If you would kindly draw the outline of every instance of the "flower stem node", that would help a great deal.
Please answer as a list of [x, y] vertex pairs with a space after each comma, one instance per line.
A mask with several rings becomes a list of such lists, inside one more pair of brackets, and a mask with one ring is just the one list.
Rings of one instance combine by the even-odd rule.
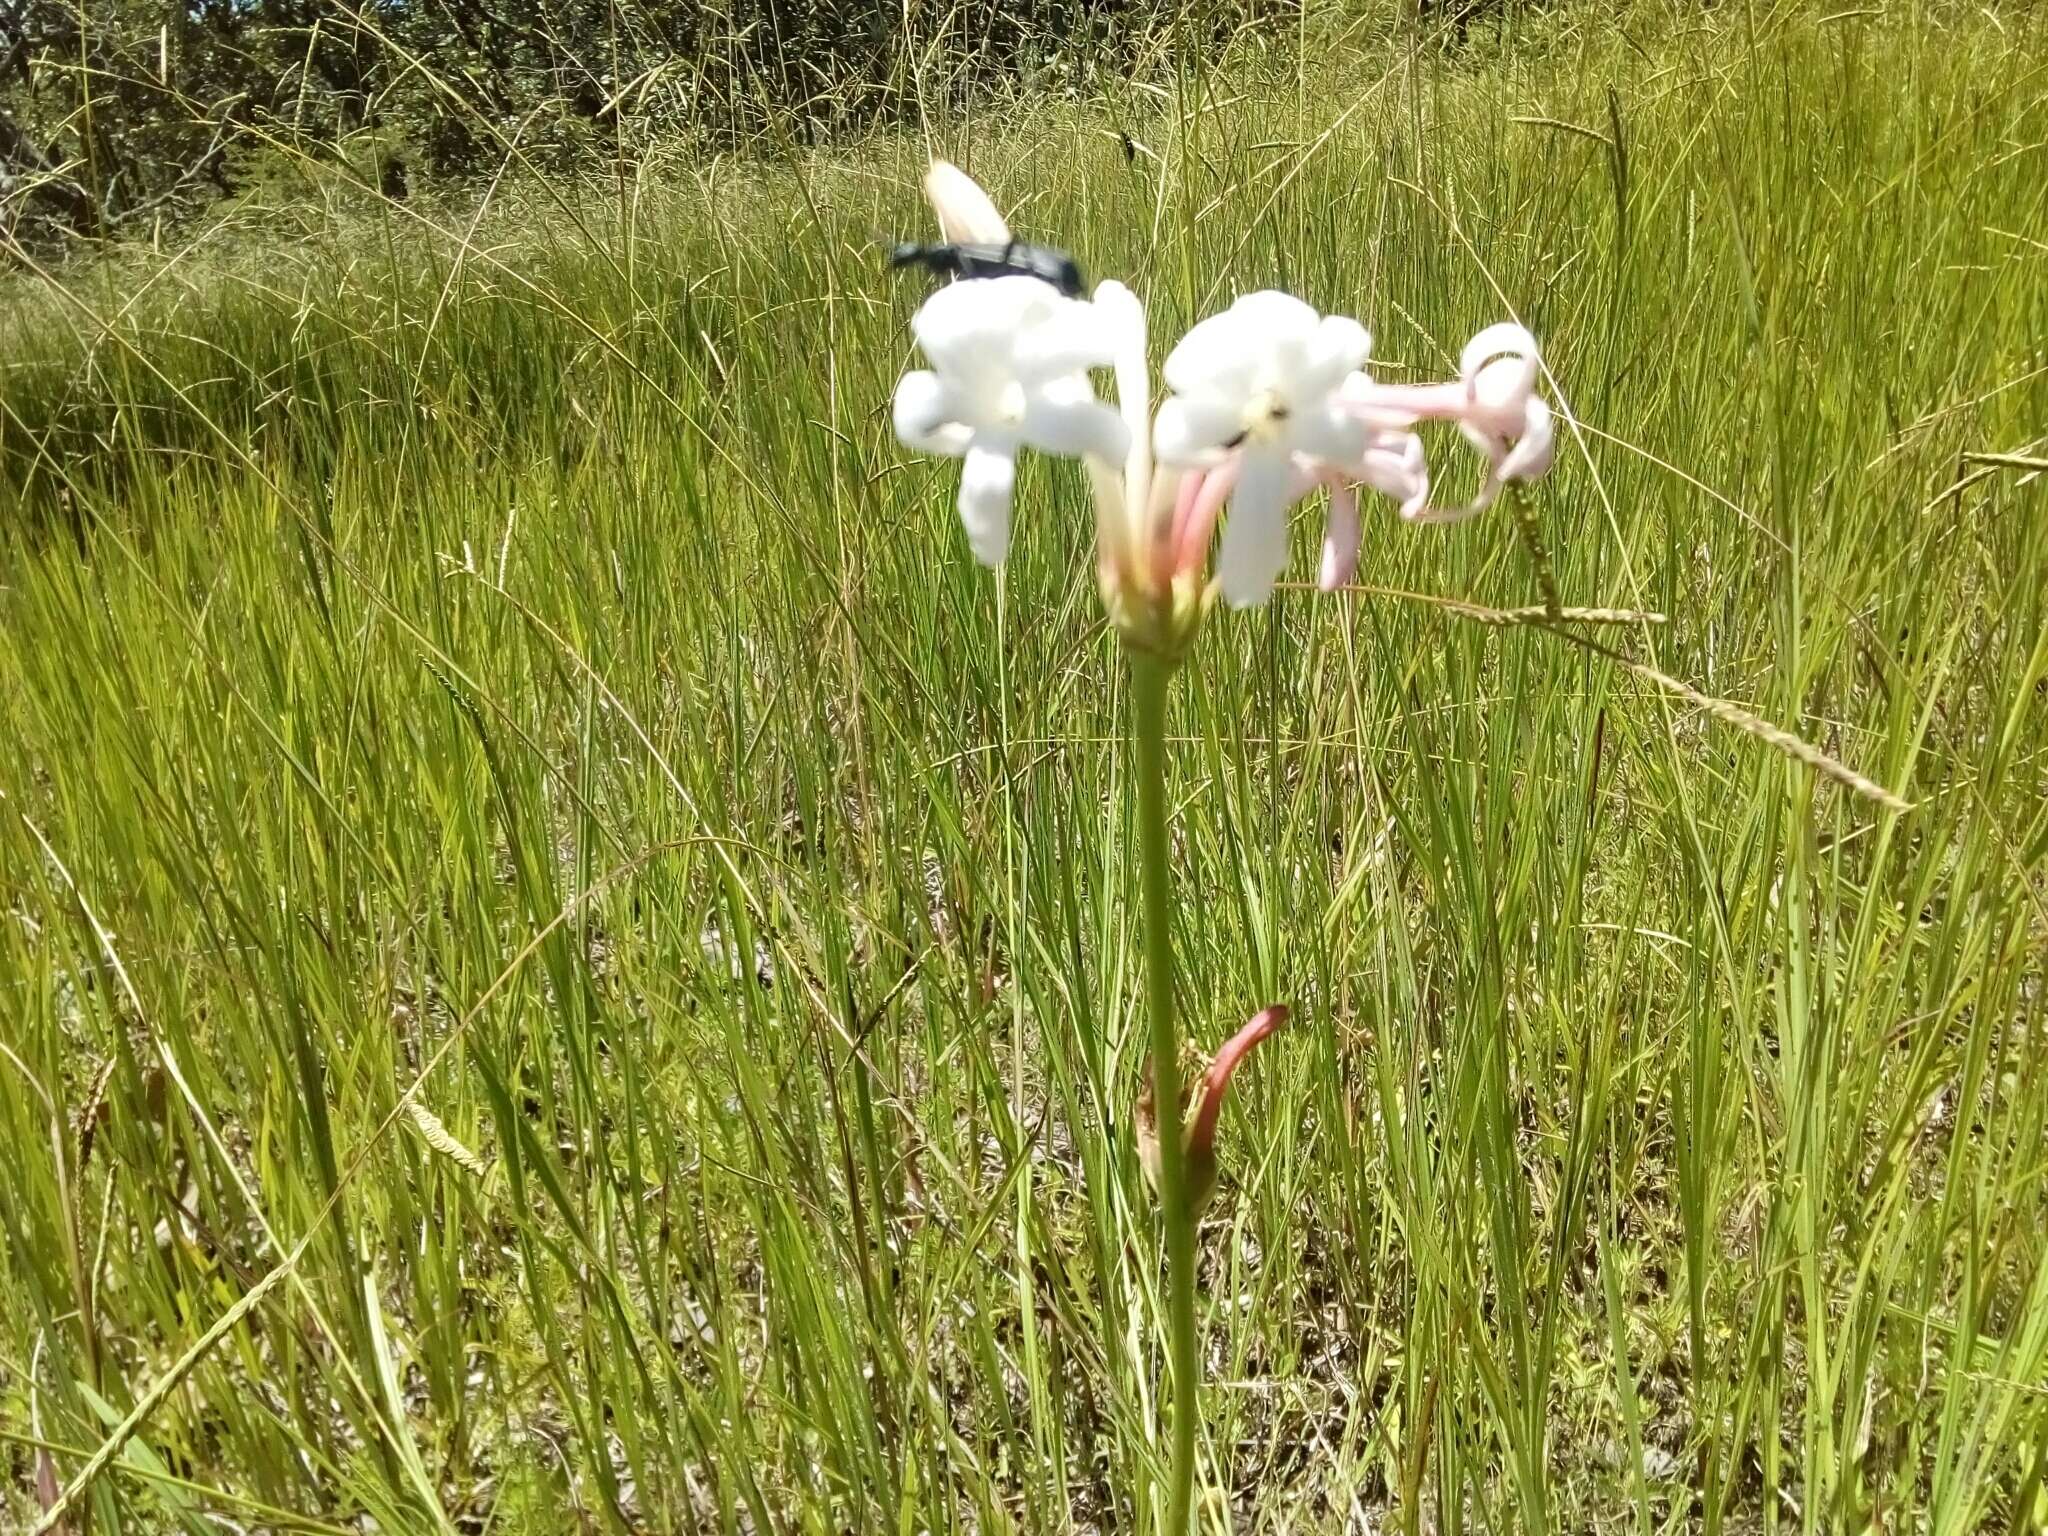
[[1102, 601], [1110, 624], [1124, 646], [1176, 666], [1185, 659], [1215, 598], [1216, 590], [1201, 570], [1172, 572], [1163, 583], [1135, 581], [1106, 562], [1099, 568]]

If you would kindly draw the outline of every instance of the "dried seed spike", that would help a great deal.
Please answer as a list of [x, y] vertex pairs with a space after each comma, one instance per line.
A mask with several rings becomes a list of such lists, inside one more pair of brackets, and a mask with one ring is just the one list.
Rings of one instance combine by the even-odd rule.
[[1509, 486], [1510, 506], [1522, 541], [1534, 565], [1545, 616], [1553, 620], [1562, 619], [1565, 611], [1561, 602], [1550, 556], [1542, 537], [1525, 485], [1518, 480]]
[[487, 1176], [487, 1167], [483, 1160], [454, 1137], [442, 1122], [416, 1098], [407, 1103], [408, 1114], [423, 1138], [433, 1148], [449, 1158], [479, 1180]]
[[1536, 609], [1501, 610], [1453, 599], [1403, 593], [1388, 594], [1421, 601], [1471, 621], [1495, 627], [1526, 625], [1542, 628], [1599, 654], [1641, 678], [1695, 705], [1709, 716], [1742, 731], [1845, 788], [1892, 811], [1903, 813], [1913, 809], [1912, 803], [1792, 733], [1734, 702], [1712, 696], [1650, 665], [1639, 662], [1602, 643], [1568, 628], [1571, 623], [1663, 623], [1664, 615], [1623, 610], [1562, 608], [1555, 617]]
[[[1613, 608], [1565, 606], [1555, 615], [1561, 622], [1600, 625], [1635, 626], [1647, 624], [1660, 625], [1668, 622], [1667, 615], [1656, 611]], [[1528, 613], [1536, 610], [1521, 610]]]
[[1502, 610], [1454, 603], [1451, 612], [1476, 622], [1502, 627], [1531, 626], [1554, 626], [1558, 624], [1584, 624], [1614, 626], [1658, 625], [1668, 622], [1667, 616], [1657, 611], [1611, 608], [1562, 606], [1554, 613], [1541, 605]]
[[1652, 666], [1633, 660], [1581, 637], [1579, 642], [1603, 654], [1637, 676], [1692, 703], [1709, 716], [1742, 731], [1840, 785], [1897, 813], [1913, 810], [1912, 803], [1787, 730], [1768, 721], [1740, 705], [1712, 696]]
[[78, 1140], [78, 1172], [82, 1178], [91, 1157], [99, 1124], [106, 1112], [107, 1096], [119, 1056], [110, 1055], [96, 1071], [86, 1098], [76, 1115], [75, 1128]]

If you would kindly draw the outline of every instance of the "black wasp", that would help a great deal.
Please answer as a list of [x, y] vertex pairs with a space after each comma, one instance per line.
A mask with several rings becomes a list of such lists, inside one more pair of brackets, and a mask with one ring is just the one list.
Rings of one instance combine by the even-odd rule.
[[1045, 280], [1069, 298], [1082, 298], [1086, 289], [1078, 263], [1069, 253], [1053, 247], [1017, 241], [1001, 243], [896, 244], [887, 261], [892, 270], [918, 265], [937, 275], [949, 275], [962, 279], [982, 279], [1023, 274]]

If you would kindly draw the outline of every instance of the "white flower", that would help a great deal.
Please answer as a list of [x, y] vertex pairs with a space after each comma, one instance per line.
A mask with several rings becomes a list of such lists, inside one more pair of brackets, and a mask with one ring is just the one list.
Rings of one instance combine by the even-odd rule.
[[1241, 297], [1229, 310], [1198, 323], [1173, 350], [1162, 372], [1172, 395], [1160, 408], [1152, 437], [1160, 463], [1189, 468], [1216, 468], [1236, 449], [1238, 465], [1217, 566], [1220, 592], [1235, 607], [1263, 603], [1287, 559], [1287, 509], [1305, 488], [1304, 470], [1355, 465], [1365, 454], [1370, 430], [1339, 399], [1340, 388], [1368, 357], [1371, 338], [1355, 320], [1323, 315], [1289, 294], [1265, 291]]
[[1097, 400], [1085, 372], [1114, 363], [1125, 322], [1120, 312], [1098, 313], [1095, 304], [1067, 298], [1039, 278], [1013, 275], [957, 282], [935, 291], [912, 320], [912, 330], [933, 368], [908, 373], [893, 398], [895, 429], [906, 446], [964, 459], [959, 508], [973, 554], [986, 565], [999, 564], [1008, 550], [1016, 450], [1022, 446], [1121, 465], [1131, 441], [1119, 412]]

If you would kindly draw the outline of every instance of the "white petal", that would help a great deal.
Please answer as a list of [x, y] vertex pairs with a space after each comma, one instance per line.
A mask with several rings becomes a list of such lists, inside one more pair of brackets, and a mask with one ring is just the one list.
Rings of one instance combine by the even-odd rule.
[[1322, 318], [1310, 339], [1294, 386], [1299, 398], [1325, 394], [1339, 388], [1349, 375], [1362, 368], [1370, 352], [1371, 336], [1355, 319], [1335, 315]]
[[911, 329], [920, 346], [928, 352], [945, 347], [957, 337], [975, 334], [987, 329], [989, 324], [988, 294], [992, 284], [974, 283], [951, 283], [936, 289], [925, 299], [911, 320]]
[[1231, 502], [1217, 558], [1217, 574], [1222, 597], [1235, 608], [1262, 605], [1287, 562], [1289, 493], [1294, 487], [1294, 469], [1286, 457], [1266, 452], [1247, 452]]
[[1249, 389], [1249, 380], [1257, 360], [1246, 351], [1246, 334], [1231, 310], [1196, 323], [1169, 352], [1160, 374], [1168, 389], [1182, 394], [1215, 391], [1243, 392]]
[[1012, 361], [1018, 378], [1029, 383], [1113, 364], [1122, 331], [1117, 319], [1106, 322], [1094, 305], [1065, 299], [1055, 310], [1019, 328]]
[[1148, 365], [1146, 313], [1137, 296], [1122, 283], [1108, 279], [1097, 286], [1091, 306], [1108, 334], [1113, 354], [1117, 402], [1129, 443], [1124, 471], [1124, 487], [1132, 516], [1149, 498], [1152, 465], [1151, 444], [1150, 370]]
[[1272, 339], [1307, 343], [1320, 322], [1320, 317], [1314, 307], [1284, 291], [1267, 289], [1241, 296], [1228, 311], [1253, 333], [1262, 333]]
[[1382, 456], [1401, 466], [1408, 473], [1427, 478], [1427, 462], [1423, 442], [1419, 435], [1411, 431], [1379, 433], [1368, 444], [1368, 457]]
[[1368, 430], [1363, 423], [1319, 399], [1305, 408], [1299, 408], [1288, 422], [1287, 439], [1293, 450], [1327, 465], [1352, 465], [1363, 454], [1368, 440]]
[[1412, 492], [1401, 504], [1398, 510], [1401, 517], [1412, 521], [1420, 519], [1426, 512], [1430, 490], [1430, 479], [1426, 463], [1421, 467], [1413, 484]]
[[1226, 445], [1243, 431], [1241, 413], [1229, 403], [1209, 396], [1172, 396], [1161, 404], [1153, 429], [1154, 448], [1160, 463], [1185, 467], [1203, 466], [1213, 463]]
[[1093, 314], [1112, 334], [1107, 338], [1111, 349], [1126, 348], [1133, 344], [1143, 347], [1145, 334], [1145, 313], [1142, 303], [1127, 286], [1113, 279], [1099, 282], [1091, 301]]
[[1084, 379], [1077, 376], [1040, 389], [1029, 396], [1019, 434], [1025, 443], [1045, 451], [1069, 456], [1090, 455], [1120, 469], [1129, 445], [1129, 434], [1122, 419], [1114, 409], [1096, 400]]
[[1161, 374], [1169, 388], [1179, 393], [1246, 393], [1252, 386], [1253, 376], [1272, 358], [1275, 348], [1290, 345], [1305, 347], [1319, 320], [1313, 308], [1288, 294], [1269, 290], [1241, 297], [1230, 309], [1197, 323], [1170, 352]]
[[[1350, 373], [1332, 394], [1348, 414], [1365, 424], [1372, 431], [1382, 433], [1404, 431], [1419, 419], [1410, 401], [1375, 382], [1368, 372], [1361, 370]], [[1449, 387], [1455, 396], [1455, 403], [1462, 404], [1462, 393], [1454, 383]]]
[[896, 434], [905, 445], [923, 451], [956, 457], [966, 452], [972, 432], [957, 419], [957, 406], [952, 392], [936, 373], [920, 370], [906, 374], [897, 387], [892, 405]]
[[938, 218], [943, 239], [956, 243], [1003, 243], [1010, 239], [1009, 227], [985, 191], [959, 168], [943, 160], [934, 160], [924, 179], [924, 191]]
[[994, 434], [981, 434], [965, 455], [958, 505], [972, 553], [983, 565], [998, 565], [1006, 555], [1010, 537], [1010, 514], [1014, 485], [1015, 465], [1012, 451], [1006, 442], [989, 443]]
[[1428, 485], [1427, 465], [1419, 438], [1412, 434], [1384, 437], [1368, 449], [1359, 462], [1360, 478], [1375, 491], [1407, 506], [1426, 496]]
[[1532, 393], [1535, 377], [1533, 362], [1521, 358], [1501, 357], [1487, 363], [1467, 381], [1468, 402], [1464, 414], [1466, 418], [1490, 433], [1505, 437], [1520, 434], [1528, 406], [1535, 398]]
[[[1520, 433], [1537, 378], [1539, 365], [1532, 338], [1517, 326], [1503, 325], [1488, 328], [1467, 347], [1461, 362], [1467, 398], [1466, 418], [1494, 436], [1507, 437]], [[1479, 345], [1491, 339], [1494, 343], [1490, 354]]]
[[1542, 399], [1533, 397], [1528, 401], [1522, 435], [1499, 466], [1498, 474], [1503, 480], [1532, 481], [1541, 477], [1550, 469], [1554, 455], [1554, 431], [1550, 409]]
[[1368, 450], [1363, 459], [1364, 479], [1376, 490], [1397, 500], [1401, 517], [1412, 521], [1421, 519], [1426, 512], [1430, 488], [1430, 471], [1421, 438], [1411, 433], [1382, 434]]
[[1490, 467], [1497, 465], [1505, 458], [1508, 446], [1504, 438], [1498, 437], [1467, 421], [1461, 420], [1458, 424], [1460, 433], [1479, 452], [1487, 458]]
[[1460, 362], [1460, 376], [1470, 380], [1490, 359], [1511, 355], [1525, 360], [1533, 376], [1540, 354], [1536, 341], [1532, 334], [1519, 324], [1504, 322], [1487, 327], [1475, 335], [1463, 350]]
[[948, 284], [931, 294], [911, 321], [912, 331], [921, 347], [942, 372], [978, 377], [1009, 373], [1013, 355], [1025, 330], [1054, 318], [1068, 301], [1048, 283], [1034, 277], [1015, 275]]
[[1468, 513], [1477, 513], [1491, 506], [1503, 486], [1500, 471], [1508, 456], [1509, 446], [1504, 438], [1494, 437], [1468, 421], [1460, 421], [1459, 430], [1475, 448], [1485, 456], [1488, 462], [1488, 470], [1480, 488], [1467, 509]]
[[1253, 381], [1254, 388], [1269, 388], [1304, 397], [1317, 392], [1309, 372], [1323, 318], [1311, 306], [1282, 292], [1270, 290], [1249, 296], [1234, 307], [1247, 339], [1246, 346], [1260, 358], [1261, 366]]

